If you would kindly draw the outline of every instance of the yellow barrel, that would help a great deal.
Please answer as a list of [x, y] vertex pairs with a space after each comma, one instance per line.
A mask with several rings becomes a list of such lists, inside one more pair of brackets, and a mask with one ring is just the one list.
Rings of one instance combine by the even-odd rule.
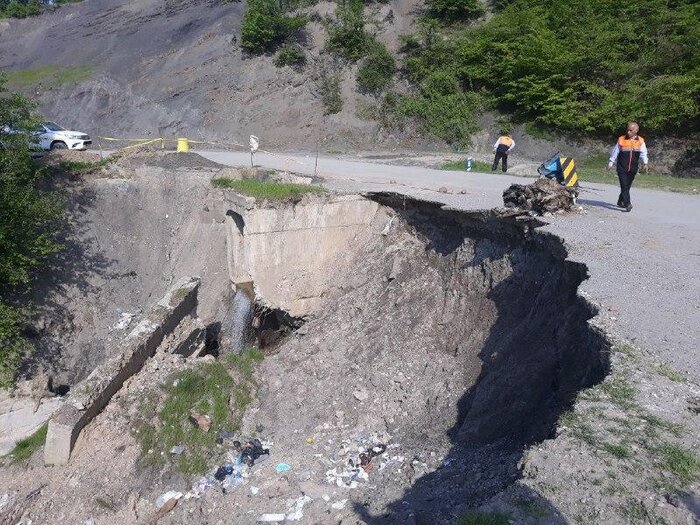
[[178, 138], [177, 143], [177, 152], [189, 152], [189, 146], [188, 139], [186, 138]]

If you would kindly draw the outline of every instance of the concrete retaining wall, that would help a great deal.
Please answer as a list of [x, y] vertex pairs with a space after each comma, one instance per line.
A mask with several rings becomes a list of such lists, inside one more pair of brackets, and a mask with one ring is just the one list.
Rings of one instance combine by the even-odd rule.
[[376, 218], [379, 207], [377, 203], [357, 195], [309, 195], [297, 202], [257, 202], [251, 198], [230, 193], [226, 194], [227, 214], [227, 235], [229, 274], [234, 285], [253, 282], [256, 298], [270, 307], [282, 309], [294, 317], [301, 317], [315, 312], [320, 308], [323, 295], [334, 285], [338, 275], [347, 267], [355, 250], [353, 244], [366, 242], [373, 233], [371, 227]]
[[68, 462], [73, 447], [81, 430], [100, 412], [128, 378], [139, 372], [148, 358], [154, 355], [155, 351], [166, 336], [173, 332], [184, 317], [196, 311], [197, 303], [197, 294], [200, 282], [199, 277], [187, 277], [177, 282], [166, 295], [130, 333], [123, 342], [122, 351], [98, 367], [82, 382], [72, 390], [69, 403], [65, 404], [54, 416], [49, 423], [44, 456], [45, 465], [62, 465]]

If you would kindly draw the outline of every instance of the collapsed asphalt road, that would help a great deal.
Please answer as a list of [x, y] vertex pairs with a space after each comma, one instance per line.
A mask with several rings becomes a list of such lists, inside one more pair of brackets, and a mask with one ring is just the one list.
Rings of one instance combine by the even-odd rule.
[[[659, 355], [679, 370], [688, 373], [696, 381], [700, 381], [700, 365], [697, 330], [700, 313], [700, 212], [697, 196], [633, 188], [632, 196], [635, 207], [631, 213], [623, 213], [614, 206], [618, 193], [615, 176], [611, 172], [611, 185], [586, 183], [582, 172], [583, 189], [579, 201], [585, 213], [547, 219], [551, 224], [543, 229], [564, 237], [569, 248], [571, 259], [586, 263], [591, 277], [581, 285], [581, 291], [602, 306], [619, 335]], [[320, 157], [316, 174], [324, 178], [330, 188], [352, 191], [401, 191], [413, 196], [427, 197], [461, 209], [487, 208], [502, 205], [502, 191], [510, 184], [523, 182], [523, 178], [488, 174], [445, 171], [412, 166], [403, 166]], [[294, 171], [314, 175], [315, 161], [314, 156], [288, 155], [281, 157], [256, 152], [255, 161], [260, 166]], [[222, 164], [246, 165], [250, 163], [249, 153], [198, 151], [202, 156]], [[450, 193], [438, 192], [442, 188]]]

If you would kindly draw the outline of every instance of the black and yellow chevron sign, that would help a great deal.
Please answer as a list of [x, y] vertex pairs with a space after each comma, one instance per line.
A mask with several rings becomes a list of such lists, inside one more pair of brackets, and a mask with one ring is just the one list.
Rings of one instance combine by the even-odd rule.
[[578, 185], [578, 176], [576, 171], [574, 159], [561, 156], [560, 161], [564, 178], [564, 185], [568, 187], [574, 187]]

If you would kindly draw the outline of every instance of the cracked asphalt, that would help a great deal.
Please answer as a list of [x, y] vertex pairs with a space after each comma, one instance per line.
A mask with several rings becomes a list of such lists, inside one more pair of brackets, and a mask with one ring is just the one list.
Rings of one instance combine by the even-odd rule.
[[[696, 382], [700, 382], [700, 348], [698, 334], [700, 330], [700, 196], [632, 188], [633, 211], [627, 214], [614, 206], [619, 190], [615, 176], [611, 172], [611, 184], [590, 184], [583, 181], [579, 203], [584, 208], [581, 213], [545, 218], [550, 223], [542, 229], [564, 238], [572, 260], [583, 262], [589, 267], [590, 278], [581, 285], [581, 292], [602, 307], [606, 322], [611, 323], [614, 334], [654, 353]], [[403, 166], [373, 161], [319, 157], [317, 166], [314, 157], [307, 155], [276, 155], [258, 152], [255, 157], [255, 165], [322, 177], [328, 188], [345, 191], [395, 191], [444, 203], [462, 209], [489, 208], [502, 205], [502, 191], [511, 183], [528, 183], [528, 178], [491, 174], [445, 171], [415, 166]], [[205, 157], [225, 165], [238, 166], [250, 165], [249, 153], [197, 151]]]

